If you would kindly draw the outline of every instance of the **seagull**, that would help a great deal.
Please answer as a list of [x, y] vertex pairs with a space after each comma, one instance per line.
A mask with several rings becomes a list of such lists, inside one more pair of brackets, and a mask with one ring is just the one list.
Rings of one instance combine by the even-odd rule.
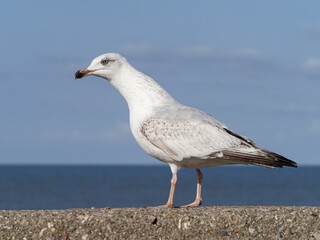
[[172, 172], [171, 187], [167, 203], [163, 205], [149, 208], [173, 208], [174, 204], [173, 200], [175, 188], [177, 183], [177, 172], [182, 168], [195, 169], [197, 173], [197, 188], [195, 201], [190, 204], [179, 206], [183, 208], [200, 206], [202, 202], [201, 191], [203, 176], [200, 170], [202, 168], [236, 164], [255, 165], [273, 168], [280, 168], [284, 166], [297, 167], [296, 163], [276, 153], [263, 149], [251, 140], [232, 131], [212, 116], [200, 110], [183, 105], [176, 100], [156, 82], [150, 77], [137, 70], [122, 56], [116, 53], [107, 53], [94, 58], [89, 66], [76, 72], [73, 78], [78, 79], [91, 75], [97, 76], [106, 79], [120, 92], [127, 102], [130, 113], [130, 128], [135, 139], [144, 151], [153, 157], [168, 164]]

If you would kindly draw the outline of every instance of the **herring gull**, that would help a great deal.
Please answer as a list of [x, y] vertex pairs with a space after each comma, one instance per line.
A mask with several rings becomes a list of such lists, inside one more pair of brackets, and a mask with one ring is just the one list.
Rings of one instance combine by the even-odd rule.
[[173, 198], [177, 180], [177, 173], [181, 167], [197, 170], [197, 189], [195, 202], [180, 207], [197, 207], [202, 203], [201, 192], [201, 187], [203, 176], [200, 170], [202, 168], [236, 164], [255, 165], [273, 168], [280, 168], [284, 166], [297, 167], [296, 163], [276, 153], [263, 149], [249, 139], [234, 132], [210, 115], [200, 110], [183, 105], [176, 101], [173, 97], [151, 78], [132, 67], [124, 57], [116, 53], [108, 53], [96, 57], [89, 66], [76, 72], [74, 78], [78, 79], [90, 75], [94, 75], [106, 79], [120, 92], [127, 102], [130, 113], [130, 127], [134, 137], [143, 150], [156, 159], [169, 164], [172, 172], [171, 187], [167, 204], [150, 208], [170, 208], [174, 207]]

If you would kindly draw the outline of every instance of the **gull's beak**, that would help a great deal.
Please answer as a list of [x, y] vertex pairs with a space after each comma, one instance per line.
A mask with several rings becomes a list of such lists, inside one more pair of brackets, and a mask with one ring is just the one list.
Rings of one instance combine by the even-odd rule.
[[74, 76], [74, 79], [79, 79], [89, 75], [92, 75], [94, 71], [95, 70], [89, 70], [86, 68], [84, 69], [82, 69], [76, 72]]

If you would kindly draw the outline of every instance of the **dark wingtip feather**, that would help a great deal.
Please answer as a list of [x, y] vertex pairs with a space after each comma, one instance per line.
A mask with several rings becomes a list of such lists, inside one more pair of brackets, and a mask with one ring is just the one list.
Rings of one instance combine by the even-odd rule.
[[293, 167], [298, 168], [297, 163], [291, 160], [290, 160], [283, 156], [273, 152], [271, 152], [260, 147], [252, 141], [245, 137], [235, 133], [225, 127], [224, 130], [233, 136], [241, 140], [243, 144], [254, 148], [258, 151], [254, 153], [248, 153], [241, 151], [230, 150], [226, 150], [222, 151], [227, 159], [230, 159], [245, 164], [249, 164], [268, 167], [273, 168], [281, 168], [284, 166]]
[[276, 153], [268, 151], [265, 150], [266, 153], [271, 157], [275, 159], [276, 166], [277, 164], [279, 168], [280, 167], [281, 167], [285, 166], [297, 168], [298, 167], [296, 162], [292, 161], [293, 160], [288, 159], [285, 157]]
[[240, 163], [238, 164], [248, 164], [267, 167], [272, 168], [281, 168], [284, 166], [293, 167], [297, 168], [297, 164], [295, 162], [288, 159], [276, 153], [267, 151], [267, 150], [260, 149], [260, 150], [254, 153], [249, 153], [238, 151], [234, 151], [226, 150], [222, 151], [224, 160], [225, 159], [230, 160]]

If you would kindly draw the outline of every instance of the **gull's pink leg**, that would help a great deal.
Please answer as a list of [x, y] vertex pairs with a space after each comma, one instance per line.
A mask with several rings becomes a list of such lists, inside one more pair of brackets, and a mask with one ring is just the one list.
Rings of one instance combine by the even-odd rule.
[[171, 182], [171, 186], [168, 200], [166, 204], [166, 205], [157, 206], [151, 207], [147, 207], [148, 209], [159, 208], [172, 208], [174, 204], [173, 202], [173, 198], [176, 184], [177, 184], [177, 175], [178, 174], [174, 173], [173, 172]]
[[196, 198], [194, 202], [190, 204], [182, 206], [180, 206], [180, 208], [197, 207], [200, 205], [201, 205], [202, 201], [201, 194], [201, 186], [203, 178], [203, 176], [200, 170], [198, 169], [196, 169], [197, 173], [197, 189]]

